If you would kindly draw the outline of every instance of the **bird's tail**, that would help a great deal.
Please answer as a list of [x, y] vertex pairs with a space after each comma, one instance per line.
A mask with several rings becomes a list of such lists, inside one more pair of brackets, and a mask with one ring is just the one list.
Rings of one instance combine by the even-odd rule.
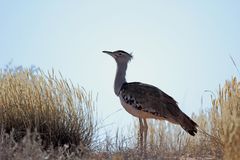
[[183, 129], [190, 134], [190, 135], [195, 136], [196, 132], [197, 134], [197, 129], [198, 125], [190, 118], [184, 113], [182, 111], [183, 115], [182, 113], [180, 120], [180, 124]]

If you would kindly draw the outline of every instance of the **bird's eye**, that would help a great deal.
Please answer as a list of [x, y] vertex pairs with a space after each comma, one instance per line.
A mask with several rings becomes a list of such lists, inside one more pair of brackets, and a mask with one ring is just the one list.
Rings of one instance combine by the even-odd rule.
[[122, 56], [122, 53], [117, 54], [120, 56]]

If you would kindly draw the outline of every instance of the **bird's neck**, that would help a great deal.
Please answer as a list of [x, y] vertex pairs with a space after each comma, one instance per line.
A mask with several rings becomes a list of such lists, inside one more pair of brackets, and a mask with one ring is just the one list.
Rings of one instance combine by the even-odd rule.
[[126, 75], [127, 63], [117, 63], [117, 70], [115, 78], [114, 87], [114, 91], [117, 96], [118, 96], [120, 91], [123, 84], [126, 83], [126, 79], [125, 77]]

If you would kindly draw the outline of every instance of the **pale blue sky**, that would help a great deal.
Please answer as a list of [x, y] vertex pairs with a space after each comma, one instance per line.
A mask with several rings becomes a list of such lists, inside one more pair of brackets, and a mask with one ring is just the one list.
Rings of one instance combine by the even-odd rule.
[[[208, 108], [209, 100], [208, 94], [204, 94], [204, 90], [217, 91], [219, 84], [223, 84], [225, 80], [237, 74], [236, 70], [229, 57], [231, 54], [235, 59], [236, 63], [240, 65], [240, 1], [203, 0], [199, 1], [187, 0], [183, 1], [173, 0], [152, 0], [148, 1], [134, 0], [123, 0], [119, 1], [109, 0], [94, 1], [86, 0], [65, 1], [61, 0], [35, 0], [7, 1], [0, 0], [0, 67], [4, 67], [9, 61], [13, 60], [13, 64], [27, 67], [34, 65], [46, 70], [52, 68], [61, 71], [63, 75], [98, 96], [97, 108], [102, 119], [113, 112], [121, 108], [118, 98], [114, 95], [113, 84], [116, 67], [115, 61], [107, 55], [100, 52], [104, 50], [113, 50], [122, 49], [133, 53], [134, 59], [130, 62], [127, 73], [127, 81], [139, 81], [155, 85], [175, 98], [184, 112], [189, 115], [193, 112], [197, 113], [201, 107], [201, 96], [205, 97], [203, 108]], [[121, 127], [132, 122], [133, 118], [126, 111], [122, 110], [105, 119], [104, 124], [113, 124], [108, 127]]]

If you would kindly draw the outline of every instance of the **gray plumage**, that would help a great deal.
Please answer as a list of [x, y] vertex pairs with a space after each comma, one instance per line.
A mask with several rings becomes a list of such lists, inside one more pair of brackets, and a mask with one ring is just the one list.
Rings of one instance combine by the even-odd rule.
[[[173, 123], [178, 124], [186, 131], [193, 136], [197, 133], [197, 124], [192, 120], [184, 113], [179, 108], [176, 101], [170, 96], [165, 93], [156, 87], [151, 85], [138, 82], [127, 83], [125, 78], [128, 62], [132, 59], [132, 55], [122, 50], [112, 52], [108, 51], [102, 51], [112, 56], [116, 61], [117, 65], [117, 69], [114, 84], [114, 91], [116, 95], [120, 98], [120, 102], [127, 112], [137, 117], [146, 121], [147, 118], [152, 118], [162, 120], [166, 120]], [[147, 129], [147, 123], [146, 126]]]

